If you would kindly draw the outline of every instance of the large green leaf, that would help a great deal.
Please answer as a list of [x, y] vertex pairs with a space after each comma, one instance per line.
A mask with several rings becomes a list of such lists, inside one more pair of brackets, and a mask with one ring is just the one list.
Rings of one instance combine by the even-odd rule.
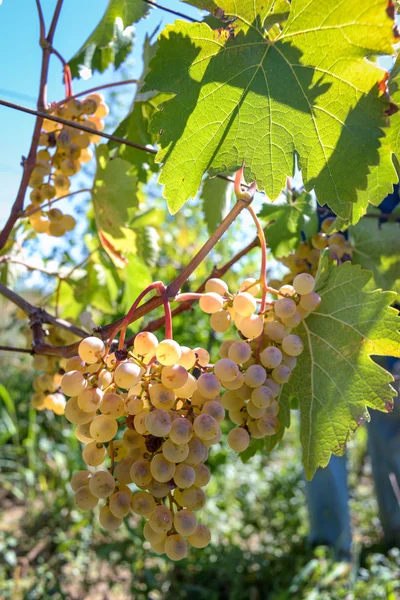
[[120, 158], [109, 159], [107, 144], [102, 144], [96, 148], [97, 164], [97, 169], [93, 187], [93, 202], [97, 226], [102, 243], [112, 258], [118, 262], [118, 256], [123, 257], [136, 251], [136, 235], [130, 225], [137, 211], [138, 204], [137, 187], [138, 181], [137, 177], [132, 171], [132, 164]]
[[211, 178], [207, 177], [204, 182], [201, 193], [201, 198], [203, 205], [203, 210], [205, 219], [209, 233], [212, 234], [227, 214], [229, 210], [233, 190], [231, 183], [219, 178]]
[[164, 164], [160, 178], [171, 212], [176, 212], [187, 199], [196, 195], [204, 172], [235, 171], [244, 160], [246, 180], [253, 180], [272, 200], [276, 199], [284, 186], [287, 176], [293, 173], [295, 152], [307, 190], [314, 187], [320, 204], [327, 203], [340, 217], [349, 218], [352, 204], [356, 202], [358, 191], [366, 188], [370, 166], [378, 164], [380, 141], [386, 121], [384, 113], [389, 104], [378, 88], [386, 72], [365, 57], [392, 53], [392, 22], [386, 13], [387, 0], [357, 0], [335, 3], [330, 0], [293, 0], [287, 23], [275, 39], [270, 39], [261, 25], [274, 6], [274, 0], [218, 0], [218, 6], [228, 15], [236, 16], [234, 35], [211, 29], [206, 23], [184, 23], [179, 21], [163, 30], [156, 56], [151, 62], [144, 89], [176, 94], [152, 118], [151, 131], [160, 134], [160, 149], [156, 159]]
[[288, 412], [292, 398], [296, 398], [300, 407], [301, 439], [306, 476], [310, 479], [319, 466], [326, 466], [332, 453], [340, 455], [344, 453], [350, 434], [365, 420], [369, 418], [367, 407], [386, 412], [392, 410], [395, 393], [389, 383], [394, 380], [391, 375], [372, 360], [371, 355], [400, 356], [399, 321], [396, 310], [389, 306], [397, 295], [391, 292], [366, 291], [365, 287], [372, 274], [347, 262], [338, 267], [329, 261], [327, 253], [322, 259], [316, 287], [322, 299], [321, 306], [297, 327], [296, 332], [303, 340], [305, 350], [300, 356], [289, 383], [283, 386], [280, 399], [281, 409], [279, 418]]
[[379, 225], [378, 219], [372, 218], [363, 218], [356, 226], [349, 228], [349, 238], [354, 248], [352, 262], [372, 271], [373, 276], [369, 282], [369, 289], [373, 289], [380, 288], [386, 290], [392, 290], [400, 294], [400, 224], [395, 222], [390, 222]]
[[145, 16], [149, 9], [148, 5], [140, 0], [109, 0], [107, 8], [100, 22], [83, 45], [68, 63], [73, 77], [89, 76], [95, 71], [102, 73], [112, 64], [117, 68], [126, 58], [132, 48], [134, 33], [132, 25]]
[[267, 225], [265, 232], [268, 246], [272, 252], [274, 256], [278, 258], [287, 255], [297, 248], [302, 238], [302, 232], [304, 232], [307, 239], [318, 232], [318, 219], [315, 199], [311, 194], [303, 193], [293, 202], [289, 195], [274, 203], [264, 203], [261, 211], [258, 215], [263, 225]]

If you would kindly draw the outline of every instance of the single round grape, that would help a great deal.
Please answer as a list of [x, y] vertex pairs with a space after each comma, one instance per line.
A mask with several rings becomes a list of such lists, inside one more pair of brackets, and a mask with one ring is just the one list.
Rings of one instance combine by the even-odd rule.
[[282, 296], [283, 295], [292, 297], [293, 296], [296, 294], [296, 291], [292, 285], [284, 285], [279, 288], [279, 291]]
[[232, 410], [240, 410], [244, 405], [244, 400], [238, 396], [235, 390], [229, 390], [222, 395], [221, 399], [221, 403], [224, 408], [229, 411]]
[[210, 544], [211, 538], [211, 533], [208, 527], [202, 524], [199, 524], [196, 529], [196, 530], [192, 535], [188, 536], [188, 543], [193, 547], [201, 549], [205, 547]]
[[[148, 518], [153, 511], [156, 507], [156, 503], [152, 495], [149, 492], [141, 491], [133, 494], [131, 500], [130, 504], [133, 512], [144, 517]], [[145, 534], [146, 539], [148, 539], [146, 536]]]
[[293, 281], [293, 286], [297, 293], [301, 295], [305, 295], [313, 292], [315, 285], [315, 280], [313, 276], [308, 273], [301, 273], [295, 277]]
[[190, 370], [195, 365], [196, 361], [196, 355], [194, 351], [190, 348], [185, 346], [181, 346], [181, 355], [178, 361], [178, 364], [182, 366], [187, 370]]
[[214, 374], [219, 380], [230, 381], [236, 378], [239, 372], [237, 365], [234, 361], [228, 358], [224, 358], [226, 359], [221, 359], [216, 362], [214, 366]]
[[[205, 397], [209, 399], [213, 399], [219, 395], [221, 387], [220, 381], [218, 379], [213, 373], [204, 373], [197, 379], [197, 388], [200, 394]], [[220, 360], [226, 360], [225, 358]]]
[[[162, 531], [160, 532], [156, 532], [151, 526], [149, 522], [146, 522], [143, 529], [143, 534], [146, 540], [150, 542], [152, 544], [157, 544], [165, 541], [166, 536], [166, 532]], [[140, 514], [142, 513], [137, 513]], [[146, 516], [148, 515], [143, 515]]]
[[225, 410], [221, 403], [217, 401], [213, 400], [209, 400], [203, 405], [202, 409], [202, 413], [208, 414], [214, 418], [219, 424], [224, 420], [225, 416]]
[[84, 372], [86, 367], [85, 363], [79, 356], [75, 356], [68, 359], [65, 365], [65, 372], [75, 371], [75, 370], [79, 371]]
[[162, 409], [156, 409], [148, 413], [145, 421], [146, 427], [150, 434], [159, 437], [165, 437], [170, 432], [172, 423], [171, 422], [171, 418], [168, 412]]
[[89, 486], [90, 490], [95, 497], [104, 499], [112, 494], [115, 488], [116, 483], [114, 477], [107, 471], [98, 471], [95, 473], [93, 473], [91, 479], [90, 477]]
[[321, 298], [317, 293], [313, 292], [310, 293], [302, 296], [301, 295], [300, 303], [300, 307], [301, 307], [307, 311], [311, 312], [317, 309], [319, 306], [321, 302]]
[[104, 461], [106, 456], [106, 449], [104, 445], [98, 443], [93, 441], [87, 444], [83, 450], [82, 455], [84, 462], [90, 466], [97, 466], [101, 465]]
[[194, 486], [184, 489], [181, 496], [183, 502], [183, 506], [190, 510], [195, 511], [201, 510], [204, 506], [206, 502], [206, 498], [205, 494], [203, 490]]
[[250, 398], [253, 390], [254, 389], [249, 386], [245, 384], [243, 384], [240, 388], [236, 390], [236, 392], [240, 399], [245, 400], [251, 399]]
[[183, 399], [191, 398], [197, 389], [197, 380], [188, 372], [188, 377], [185, 384], [181, 387], [175, 389], [175, 395], [179, 398], [185, 398]]
[[148, 491], [153, 497], [158, 499], [166, 497], [170, 492], [170, 487], [164, 483], [162, 482], [157, 481], [153, 478], [150, 483], [146, 486]]
[[301, 316], [298, 310], [297, 309], [293, 316], [290, 317], [286, 319], [282, 319], [283, 323], [287, 328], [292, 329], [296, 327], [300, 324], [301, 320]]
[[87, 384], [86, 380], [83, 375], [80, 371], [72, 371], [65, 373], [61, 381], [61, 389], [64, 394], [68, 396], [78, 396], [85, 388]]
[[171, 529], [173, 522], [173, 515], [171, 511], [167, 507], [162, 505], [158, 505], [151, 514], [148, 522], [151, 528], [156, 532], [161, 533], [165, 533]]
[[185, 463], [181, 463], [176, 466], [174, 477], [174, 481], [178, 488], [184, 489], [190, 487], [195, 483], [196, 475], [194, 467]]
[[179, 534], [174, 534], [166, 537], [164, 548], [165, 553], [169, 559], [176, 561], [181, 560], [187, 556], [188, 550], [187, 542], [183, 536]]
[[282, 348], [285, 353], [290, 356], [296, 357], [300, 355], [303, 351], [304, 347], [303, 343], [300, 337], [294, 334], [289, 334], [283, 338], [282, 343]]
[[244, 377], [245, 384], [253, 388], [257, 387], [263, 384], [267, 377], [265, 369], [261, 365], [255, 364], [249, 367], [246, 371]]
[[258, 420], [250, 420], [247, 422], [247, 426], [252, 439], [262, 439], [265, 437], [263, 433], [258, 429]]
[[279, 427], [279, 422], [277, 418], [267, 413], [264, 416], [257, 420], [257, 426], [261, 433], [265, 436], [270, 436], [275, 434]]
[[166, 339], [159, 343], [156, 349], [156, 356], [159, 363], [165, 366], [169, 366], [177, 363], [181, 355], [181, 350], [179, 344], [175, 341], [170, 339]]
[[198, 407], [202, 407], [204, 404], [208, 399], [201, 395], [199, 391], [196, 389], [191, 398], [191, 405], [194, 406]]
[[334, 223], [335, 221], [335, 217], [326, 217], [321, 223], [321, 228], [322, 232], [327, 233]]
[[111, 372], [110, 373], [107, 369], [103, 369], [98, 373], [97, 385], [103, 390], [111, 385], [113, 378], [113, 376]]
[[263, 366], [269, 369], [273, 369], [282, 363], [282, 353], [279, 348], [273, 346], [269, 346], [262, 351], [260, 355], [260, 359]]
[[117, 419], [125, 414], [124, 403], [122, 397], [115, 393], [106, 393], [103, 398], [100, 408], [101, 413], [110, 417], [110, 418]]
[[265, 324], [264, 329], [264, 333], [273, 341], [281, 341], [283, 338], [286, 332], [285, 326], [277, 321], [270, 321]]
[[133, 362], [127, 362], [119, 363], [114, 373], [114, 380], [117, 386], [124, 389], [128, 389], [132, 387], [138, 383], [141, 377], [141, 369], [139, 365]]
[[296, 303], [290, 298], [279, 298], [275, 303], [274, 307], [274, 311], [277, 316], [282, 319], [286, 319], [291, 317], [295, 314], [296, 310]]
[[136, 431], [127, 429], [123, 434], [123, 438], [124, 444], [126, 444], [130, 450], [142, 447], [144, 447], [145, 441], [144, 437]]
[[127, 490], [120, 490], [114, 493], [110, 496], [109, 503], [109, 507], [111, 512], [115, 517], [119, 518], [123, 518], [129, 514], [131, 507], [130, 503], [132, 495], [132, 493], [128, 487]]
[[77, 507], [82, 510], [91, 510], [96, 506], [98, 502], [98, 498], [92, 494], [90, 490], [88, 485], [84, 485], [78, 489], [75, 493], [74, 500]]
[[52, 411], [57, 415], [64, 415], [66, 402], [65, 398], [62, 394], [58, 393], [52, 393], [54, 394], [49, 394], [45, 396], [44, 400], [46, 408]]
[[105, 505], [100, 509], [99, 516], [99, 520], [100, 524], [105, 530], [109, 531], [113, 531], [117, 529], [122, 525], [123, 519], [115, 516], [111, 511], [109, 506]]
[[288, 382], [290, 378], [291, 372], [291, 370], [286, 366], [281, 364], [272, 371], [272, 378], [279, 384], [283, 384]]
[[268, 387], [263, 385], [255, 389], [254, 390], [251, 395], [251, 401], [253, 405], [261, 409], [265, 409], [270, 405], [273, 400], [273, 396], [272, 391]]
[[210, 292], [218, 294], [222, 296], [226, 295], [228, 292], [228, 286], [223, 280], [216, 278], [211, 278], [206, 282], [205, 286], [205, 290], [207, 293]]
[[209, 447], [216, 444], [220, 442], [222, 438], [222, 432], [220, 428], [217, 433], [214, 437], [203, 441], [206, 447]]
[[272, 416], [277, 416], [279, 411], [279, 406], [278, 402], [274, 399], [269, 407], [267, 407], [266, 412], [266, 414], [268, 414]]
[[189, 465], [196, 465], [202, 462], [206, 449], [206, 447], [201, 440], [197, 437], [192, 437], [188, 443], [189, 449], [189, 453], [185, 461]]
[[134, 396], [127, 396], [129, 397], [125, 400], [124, 407], [124, 412], [125, 412], [129, 415], [136, 415], [142, 411], [144, 407], [144, 404], [142, 399], [138, 397]]
[[282, 364], [286, 365], [287, 366], [292, 370], [294, 369], [297, 363], [297, 361], [296, 357], [290, 356], [283, 352], [282, 355]]
[[150, 462], [146, 459], [143, 458], [138, 460], [133, 463], [130, 469], [130, 475], [131, 479], [134, 483], [140, 487], [143, 487], [148, 485], [152, 479], [152, 475], [150, 467]]
[[168, 461], [163, 454], [156, 454], [152, 459], [150, 464], [151, 474], [155, 480], [160, 482], [165, 483], [171, 480], [174, 476], [175, 471], [176, 467], [175, 463]]
[[267, 378], [264, 384], [264, 385], [270, 389], [273, 395], [273, 398], [275, 398], [279, 395], [280, 391], [280, 385], [272, 379], [271, 378]]
[[158, 345], [158, 339], [153, 333], [144, 331], [137, 334], [134, 339], [134, 350], [136, 354], [142, 355], [146, 355], [150, 353], [156, 354], [154, 353]]
[[[195, 472], [195, 478], [194, 485], [199, 488], [207, 486], [210, 480], [211, 476], [209, 468], [203, 463], [199, 463], [199, 464], [194, 466], [193, 468]], [[176, 478], [175, 479], [176, 482]]]
[[260, 292], [260, 286], [257, 280], [253, 278], [246, 278], [241, 284], [239, 290], [241, 292], [247, 292], [253, 296], [257, 296]]
[[166, 410], [170, 409], [174, 406], [176, 398], [174, 391], [168, 389], [162, 384], [157, 383], [150, 386], [149, 389], [150, 399], [154, 407], [159, 408]]
[[178, 364], [168, 366], [164, 366], [161, 372], [161, 382], [166, 388], [170, 389], [174, 389], [182, 387], [186, 382], [188, 378], [188, 373], [185, 368]]
[[244, 451], [248, 448], [250, 441], [250, 437], [248, 432], [244, 428], [240, 427], [236, 427], [229, 432], [227, 437], [228, 443], [231, 449], [239, 453]]
[[115, 479], [121, 484], [128, 485], [126, 484], [132, 483], [132, 479], [130, 475], [130, 470], [132, 466], [136, 460], [128, 456], [127, 458], [123, 459], [115, 465], [114, 472]]
[[311, 311], [307, 310], [300, 305], [302, 304], [299, 304], [297, 308], [297, 312], [298, 312], [301, 318], [301, 319], [305, 319], [309, 316]]
[[183, 417], [179, 417], [173, 421], [170, 429], [169, 436], [172, 442], [179, 445], [182, 444], [187, 444], [191, 440], [193, 433], [193, 427], [191, 422], [187, 418]]
[[210, 325], [213, 330], [220, 333], [226, 332], [229, 328], [231, 324], [232, 319], [230, 314], [225, 310], [221, 309], [211, 315], [210, 320]]
[[88, 364], [96, 363], [100, 359], [104, 356], [105, 352], [105, 346], [103, 342], [98, 338], [91, 336], [82, 340], [79, 345], [78, 351], [80, 358]]
[[187, 537], [195, 532], [197, 528], [197, 518], [194, 512], [190, 510], [186, 509], [181, 509], [175, 514], [174, 519], [174, 526], [176, 531], [183, 536]]
[[237, 390], [241, 388], [243, 386], [244, 382], [244, 374], [240, 372], [239, 372], [237, 376], [233, 380], [229, 381], [221, 380], [221, 385], [228, 390]]
[[236, 342], [233, 340], [227, 340], [223, 342], [222, 343], [219, 349], [219, 356], [222, 358], [231, 358], [233, 357], [229, 357], [229, 351], [230, 347]]
[[247, 403], [246, 408], [248, 413], [250, 417], [254, 418], [252, 419], [257, 419], [264, 415], [266, 411], [266, 408], [263, 408], [257, 407], [251, 400]]
[[141, 435], [148, 433], [147, 428], [146, 421], [148, 414], [149, 416], [150, 410], [146, 408], [145, 408], [134, 416], [134, 427], [138, 433], [143, 434]]
[[90, 427], [90, 434], [94, 441], [101, 442], [101, 443], [110, 441], [114, 438], [118, 430], [118, 424], [116, 420], [109, 417], [105, 415], [97, 415], [93, 420]]
[[250, 339], [254, 339], [258, 337], [263, 333], [264, 321], [262, 316], [254, 314], [247, 317], [243, 317], [238, 327], [245, 338]]
[[78, 406], [85, 412], [92, 413], [96, 411], [99, 407], [102, 401], [103, 395], [102, 391], [96, 387], [90, 387], [83, 390], [78, 396]]
[[124, 444], [123, 440], [114, 440], [112, 445], [108, 444], [107, 453], [110, 458], [113, 457], [115, 462], [118, 462], [130, 455], [130, 450], [128, 446]]
[[239, 426], [244, 424], [246, 421], [246, 413], [244, 410], [238, 409], [234, 409], [229, 411], [229, 417], [231, 421], [235, 424]]
[[247, 317], [251, 315], [255, 312], [257, 306], [256, 302], [254, 298], [250, 293], [246, 292], [241, 292], [236, 295], [233, 301], [233, 307], [236, 312], [243, 317]]
[[196, 355], [198, 364], [203, 367], [205, 367], [209, 364], [210, 360], [210, 355], [207, 350], [203, 348], [197, 347], [199, 348], [194, 348], [194, 351]]
[[88, 486], [92, 474], [87, 470], [81, 470], [74, 473], [71, 479], [70, 485], [71, 485], [73, 491], [75, 492], [80, 488], [83, 486]]
[[77, 425], [84, 424], [88, 423], [92, 421], [96, 414], [95, 412], [91, 413], [88, 413], [82, 410], [79, 406], [77, 396], [69, 399], [66, 403], [64, 413], [67, 420], [72, 423]]
[[211, 416], [207, 414], [201, 414], [196, 417], [193, 423], [193, 427], [194, 431], [198, 437], [202, 440], [209, 440], [216, 436], [220, 430], [218, 422]]
[[162, 448], [162, 452], [167, 461], [177, 463], [183, 462], [187, 457], [189, 452], [189, 448], [187, 444], [175, 444], [171, 439], [167, 439], [163, 444]]
[[229, 358], [237, 364], [242, 364], [246, 362], [250, 357], [252, 353], [251, 347], [247, 342], [243, 341], [238, 341], [231, 344], [229, 348], [228, 353]]
[[212, 292], [208, 292], [203, 294], [200, 298], [199, 303], [200, 309], [204, 312], [208, 314], [216, 313], [218, 311], [222, 309], [224, 301], [222, 297], [218, 293]]

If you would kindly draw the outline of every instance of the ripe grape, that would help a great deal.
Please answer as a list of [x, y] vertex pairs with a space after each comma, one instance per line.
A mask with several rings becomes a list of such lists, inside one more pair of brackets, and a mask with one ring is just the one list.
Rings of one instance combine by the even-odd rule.
[[278, 384], [282, 384], [286, 383], [289, 379], [290, 378], [291, 370], [286, 366], [281, 364], [272, 371], [272, 377]]
[[97, 466], [101, 465], [104, 461], [106, 456], [106, 449], [104, 445], [93, 441], [87, 444], [83, 450], [82, 455], [84, 462], [90, 466]]
[[106, 498], [112, 494], [115, 488], [116, 483], [114, 477], [107, 471], [98, 471], [92, 474], [92, 476], [89, 481], [89, 487], [92, 494], [98, 498]]
[[267, 413], [257, 421], [257, 426], [261, 434], [265, 436], [269, 436], [275, 434], [279, 427], [279, 422], [276, 417]]
[[176, 397], [174, 391], [167, 389], [163, 384], [155, 383], [149, 387], [149, 392], [151, 401], [154, 407], [161, 408], [165, 410], [169, 410], [174, 406]]
[[101, 442], [101, 443], [110, 441], [114, 438], [118, 430], [118, 424], [116, 420], [109, 417], [105, 415], [97, 415], [93, 420], [90, 427], [90, 434], [94, 441]]
[[197, 388], [200, 394], [208, 399], [212, 399], [219, 395], [221, 385], [217, 377], [212, 373], [203, 373], [197, 381]]
[[197, 357], [197, 361], [200, 366], [205, 367], [209, 364], [210, 360], [210, 355], [207, 350], [197, 347], [199, 348], [194, 348], [194, 351]]
[[174, 481], [178, 488], [182, 489], [191, 487], [195, 483], [196, 477], [196, 473], [194, 467], [185, 463], [181, 463], [176, 466], [174, 477]]
[[194, 486], [192, 486], [183, 490], [181, 496], [183, 502], [182, 506], [190, 510], [195, 511], [201, 510], [204, 506], [206, 501], [206, 497], [203, 490]]
[[282, 364], [286, 365], [287, 366], [292, 370], [294, 369], [297, 363], [297, 359], [295, 357], [287, 355], [287, 354], [283, 352], [282, 355]]
[[156, 349], [156, 356], [159, 363], [165, 366], [169, 366], [177, 363], [181, 355], [181, 350], [179, 344], [173, 340], [169, 339], [165, 339], [159, 343]]
[[239, 426], [244, 424], [246, 421], [246, 414], [243, 410], [239, 409], [234, 409], [229, 411], [229, 417], [231, 421], [235, 424]]
[[198, 437], [202, 440], [209, 440], [215, 437], [218, 433], [220, 431], [218, 423], [211, 415], [204, 413], [196, 417], [193, 423], [193, 427], [194, 431]]
[[230, 347], [236, 342], [233, 340], [227, 340], [223, 342], [219, 348], [219, 354], [221, 358], [231, 358], [233, 357], [229, 357], [229, 351]]
[[133, 362], [124, 362], [119, 364], [115, 370], [114, 375], [114, 380], [116, 384], [120, 387], [124, 389], [129, 389], [138, 383], [140, 379], [141, 375], [141, 369], [139, 365]]
[[195, 478], [194, 485], [197, 487], [203, 487], [207, 486], [211, 478], [211, 474], [209, 469], [204, 463], [200, 463], [194, 466], [193, 468], [195, 472]]
[[293, 281], [293, 286], [297, 293], [303, 296], [312, 292], [313, 292], [315, 284], [315, 280], [313, 276], [307, 273], [301, 273], [295, 277]]
[[179, 398], [191, 398], [197, 389], [197, 380], [189, 373], [185, 384], [181, 387], [175, 389], [175, 395]]
[[96, 363], [100, 359], [104, 356], [105, 352], [105, 346], [103, 342], [98, 338], [92, 336], [82, 340], [79, 345], [78, 350], [79, 355], [82, 360], [88, 364]]
[[73, 474], [72, 478], [70, 483], [73, 491], [76, 492], [80, 487], [89, 485], [90, 478], [92, 474], [87, 470], [81, 470]]
[[264, 328], [264, 332], [271, 340], [276, 342], [282, 340], [286, 332], [284, 325], [276, 321], [270, 321], [265, 324]]
[[218, 311], [213, 313], [210, 318], [210, 326], [214, 331], [222, 333], [228, 330], [231, 324], [231, 315], [225, 310], [222, 309]]
[[220, 402], [213, 400], [209, 400], [205, 402], [202, 408], [202, 413], [210, 414], [219, 424], [223, 421], [225, 416], [225, 412], [224, 408]]
[[205, 290], [208, 294], [208, 292], [212, 292], [220, 295], [223, 296], [228, 292], [228, 286], [223, 280], [216, 278], [211, 278], [206, 282], [205, 286]]
[[103, 394], [99, 388], [93, 387], [84, 389], [79, 395], [78, 398], [78, 405], [80, 409], [84, 411], [89, 413], [94, 412], [98, 409], [102, 401]]
[[178, 364], [182, 366], [187, 370], [190, 370], [195, 365], [196, 361], [196, 356], [195, 351], [185, 346], [181, 346], [181, 355], [178, 361]]
[[149, 492], [141, 491], [133, 494], [130, 502], [133, 512], [140, 515], [148, 518], [156, 507], [155, 501], [152, 495]]
[[233, 428], [228, 434], [228, 443], [232, 450], [239, 453], [244, 451], [248, 448], [250, 441], [250, 437], [248, 432], [244, 428], [240, 427]]
[[163, 454], [156, 454], [152, 459], [150, 465], [151, 474], [155, 480], [160, 482], [165, 483], [171, 480], [174, 476], [175, 471], [176, 467], [175, 463], [168, 461]]
[[266, 411], [266, 409], [264, 408], [260, 408], [254, 405], [252, 401], [251, 400], [247, 403], [246, 408], [248, 413], [253, 419], [257, 419], [264, 415]]
[[221, 403], [223, 407], [227, 410], [240, 410], [244, 404], [244, 400], [238, 396], [235, 390], [229, 390], [224, 393], [221, 398]]
[[267, 377], [265, 369], [261, 365], [256, 364], [249, 366], [245, 373], [244, 380], [246, 385], [253, 388], [257, 387], [263, 384]]
[[269, 369], [273, 369], [279, 365], [282, 361], [282, 354], [278, 347], [273, 346], [269, 346], [262, 351], [260, 355], [260, 359], [263, 366]]
[[238, 341], [232, 343], [229, 348], [228, 353], [229, 358], [237, 364], [242, 364], [246, 362], [250, 357], [252, 351], [250, 345], [246, 342], [242, 341]]
[[73, 371], [77, 370], [78, 371], [84, 372], [86, 367], [85, 363], [79, 356], [75, 356], [68, 359], [65, 366], [65, 372]]
[[293, 334], [289, 334], [283, 338], [282, 343], [282, 348], [285, 353], [290, 356], [297, 357], [302, 353], [304, 348], [302, 340], [299, 336]]
[[144, 406], [143, 400], [141, 398], [134, 396], [129, 396], [125, 401], [124, 407], [124, 411], [129, 415], [135, 415], [139, 413], [143, 410]]
[[242, 292], [246, 291], [247, 292], [254, 296], [257, 296], [260, 292], [260, 286], [256, 279], [252, 278], [246, 278], [241, 284], [238, 291]]
[[147, 433], [147, 428], [146, 421], [147, 417], [150, 412], [150, 410], [146, 408], [137, 413], [134, 417], [134, 427], [138, 433], [142, 434], [142, 435]]
[[255, 312], [257, 304], [254, 298], [250, 293], [246, 292], [241, 292], [236, 295], [233, 301], [233, 307], [236, 312], [240, 315], [244, 317], [250, 316]]
[[115, 517], [119, 518], [123, 518], [129, 514], [131, 507], [130, 503], [132, 495], [132, 493], [129, 488], [128, 488], [117, 491], [110, 496], [109, 503], [109, 507], [111, 512]]
[[228, 358], [224, 358], [217, 361], [214, 366], [214, 372], [216, 377], [220, 380], [231, 381], [236, 378], [239, 372], [237, 365], [234, 361]]
[[[144, 526], [143, 532], [145, 539], [151, 543], [152, 544], [157, 544], [164, 541], [166, 537], [166, 532], [162, 531], [155, 531], [151, 526], [149, 522], [147, 522]], [[137, 513], [140, 514], [142, 513]], [[143, 515], [146, 516], [148, 515]]]
[[150, 494], [156, 498], [163, 498], [169, 494], [170, 492], [170, 487], [165, 484], [165, 483], [157, 481], [153, 479], [152, 479], [150, 483], [146, 486]]
[[100, 509], [99, 516], [99, 521], [101, 526], [105, 529], [109, 531], [113, 531], [117, 529], [122, 525], [123, 519], [115, 516], [112, 513], [109, 506], [105, 505]]
[[202, 441], [197, 437], [192, 437], [188, 443], [189, 453], [185, 461], [188, 465], [195, 465], [199, 464], [203, 460], [206, 448]]
[[148, 485], [152, 479], [152, 474], [150, 468], [150, 462], [146, 459], [139, 459], [133, 463], [130, 469], [130, 475], [131, 479], [134, 483], [140, 487], [143, 487]]
[[229, 390], [236, 390], [240, 389], [243, 385], [244, 381], [244, 374], [240, 371], [238, 374], [233, 380], [229, 381], [221, 380], [221, 385], [225, 388]]
[[282, 320], [285, 326], [286, 327], [291, 329], [297, 327], [301, 321], [301, 316], [298, 310], [296, 310], [296, 311], [291, 317], [283, 319]]
[[170, 462], [179, 463], [184, 461], [187, 457], [189, 452], [189, 448], [187, 444], [175, 444], [171, 439], [167, 439], [163, 444], [162, 448], [162, 452], [165, 458]]
[[196, 529], [196, 530], [192, 535], [188, 536], [188, 541], [190, 545], [196, 548], [204, 548], [210, 543], [211, 539], [211, 534], [209, 528], [203, 524], [199, 524]]
[[153, 333], [144, 331], [139, 333], [135, 336], [134, 343], [134, 349], [137, 354], [142, 355], [146, 355], [151, 353], [155, 354], [155, 351], [158, 345], [158, 339]]
[[307, 311], [313, 312], [319, 306], [321, 302], [321, 298], [317, 293], [313, 292], [310, 293], [305, 295], [301, 295], [300, 303], [300, 307], [301, 307]]
[[174, 534], [167, 537], [165, 541], [164, 549], [166, 556], [172, 560], [177, 561], [182, 559], [187, 556], [188, 549], [186, 540], [182, 535], [178, 534]]
[[77, 397], [73, 397], [68, 400], [65, 406], [64, 414], [67, 420], [72, 423], [77, 425], [82, 424], [88, 423], [92, 421], [96, 414], [95, 412], [89, 413], [82, 410], [79, 406]]
[[276, 301], [274, 307], [274, 311], [277, 316], [282, 319], [287, 319], [291, 317], [295, 314], [296, 310], [296, 303], [290, 298], [281, 298]]
[[65, 395], [70, 396], [78, 396], [85, 388], [87, 384], [85, 379], [83, 375], [80, 371], [72, 371], [65, 373], [61, 381], [61, 389]]
[[292, 285], [284, 285], [279, 288], [279, 291], [281, 295], [286, 295], [291, 297], [295, 295], [296, 293], [296, 291]]
[[193, 427], [191, 422], [186, 417], [180, 417], [172, 421], [172, 424], [169, 433], [170, 440], [174, 443], [179, 445], [183, 444], [187, 444], [191, 440], [193, 433]]
[[183, 536], [187, 537], [191, 535], [196, 531], [197, 527], [197, 519], [195, 514], [193, 511], [186, 509], [180, 509], [174, 516], [174, 526], [176, 531]]
[[98, 502], [98, 498], [92, 494], [90, 490], [88, 485], [84, 485], [78, 489], [75, 493], [74, 499], [77, 507], [82, 510], [91, 510], [96, 506]]
[[160, 409], [155, 409], [147, 414], [145, 421], [146, 427], [150, 434], [159, 437], [165, 437], [170, 432], [172, 423], [171, 422], [171, 418], [167, 411]]
[[173, 522], [173, 515], [171, 511], [167, 507], [162, 505], [158, 505], [151, 514], [148, 522], [150, 527], [157, 533], [165, 533], [171, 529]]
[[273, 394], [269, 387], [263, 385], [255, 388], [251, 395], [251, 402], [257, 407], [262, 409], [268, 407], [271, 403], [273, 399]]
[[267, 378], [264, 384], [267, 387], [271, 390], [273, 397], [274, 398], [275, 398], [279, 395], [280, 391], [280, 385], [272, 379], [268, 378]]
[[224, 301], [222, 297], [218, 293], [212, 292], [207, 292], [201, 296], [199, 301], [199, 305], [202, 311], [208, 314], [216, 313], [218, 311], [222, 309]]
[[182, 387], [186, 382], [188, 378], [188, 373], [184, 367], [178, 364], [173, 364], [175, 365], [166, 366], [162, 369], [161, 374], [161, 382], [166, 388], [170, 389], [174, 389]]

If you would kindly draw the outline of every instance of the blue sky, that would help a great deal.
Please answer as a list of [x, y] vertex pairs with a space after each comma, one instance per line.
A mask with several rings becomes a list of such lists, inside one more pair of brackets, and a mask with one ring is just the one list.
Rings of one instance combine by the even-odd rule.
[[[35, 107], [38, 88], [41, 57], [41, 50], [38, 44], [39, 30], [35, 0], [4, 0], [0, 6], [0, 97], [7, 100], [30, 107]], [[0, 224], [6, 219], [19, 185], [22, 170], [20, 166], [21, 156], [28, 153], [34, 121], [34, 117], [0, 106], [0, 178], [1, 184], [0, 207]], [[87, 38], [101, 18], [109, 0], [64, 0], [62, 11], [54, 42], [56, 49], [68, 60], [73, 56]], [[175, 20], [174, 16], [158, 10], [152, 10], [149, 17], [136, 25], [136, 42], [132, 57], [134, 61], [132, 72], [128, 75], [133, 78], [141, 73], [141, 43], [146, 32], [151, 33], [159, 23], [162, 27]], [[65, 97], [60, 62], [54, 56], [51, 60], [48, 90], [48, 101], [56, 101]], [[101, 75], [97, 74], [87, 81], [74, 80], [73, 87], [75, 93], [101, 84], [120, 80], [119, 74], [110, 69]], [[194, 15], [198, 14], [196, 10], [175, 0], [164, 0], [164, 4], [188, 14]], [[57, 0], [42, 0], [45, 19], [48, 25]]]

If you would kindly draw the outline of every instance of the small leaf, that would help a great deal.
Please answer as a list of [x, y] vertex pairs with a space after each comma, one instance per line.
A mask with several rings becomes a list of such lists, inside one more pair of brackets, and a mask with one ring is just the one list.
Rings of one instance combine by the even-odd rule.
[[201, 194], [201, 199], [203, 203], [203, 210], [205, 219], [209, 233], [212, 234], [225, 217], [229, 210], [232, 196], [232, 185], [231, 183], [219, 178], [211, 178], [207, 177], [204, 182]]
[[132, 48], [134, 33], [133, 25], [147, 14], [149, 7], [143, 2], [136, 0], [109, 0], [105, 13], [95, 29], [83, 45], [69, 62], [69, 66], [73, 77], [82, 77], [86, 79], [92, 75], [94, 71], [103, 72], [113, 63], [117, 69], [126, 58]]

